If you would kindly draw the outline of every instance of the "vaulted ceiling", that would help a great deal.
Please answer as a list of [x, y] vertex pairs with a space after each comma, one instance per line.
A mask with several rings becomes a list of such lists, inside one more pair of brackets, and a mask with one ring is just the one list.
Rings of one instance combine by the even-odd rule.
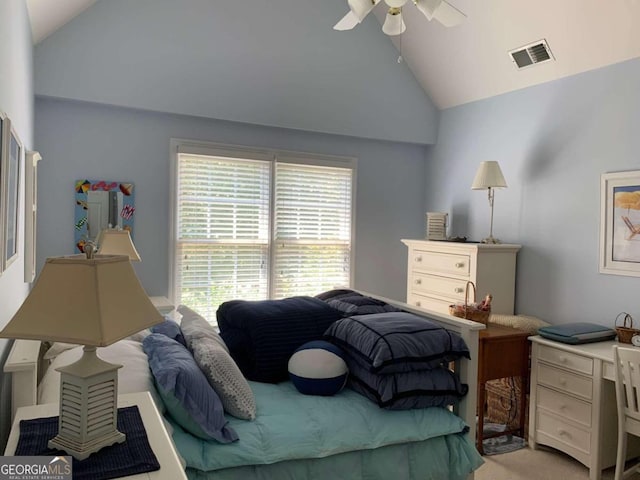
[[[392, 38], [404, 61], [424, 90], [439, 108], [447, 108], [572, 75], [640, 56], [640, 0], [482, 0], [448, 0], [451, 4], [466, 14], [467, 20], [461, 25], [447, 29], [435, 21], [429, 22], [409, 1], [402, 10], [407, 29], [403, 35]], [[34, 44], [38, 43], [91, 6], [98, 0], [27, 0], [32, 26]], [[508, 54], [509, 51], [545, 38], [550, 47], [554, 60], [518, 70]], [[381, 2], [364, 22], [383, 22], [386, 11], [385, 5]], [[344, 6], [336, 9], [336, 22], [349, 10], [345, 1]], [[334, 33], [335, 35], [358, 36], [359, 25], [354, 30]], [[283, 12], [282, 19], [287, 22], [296, 21]]]

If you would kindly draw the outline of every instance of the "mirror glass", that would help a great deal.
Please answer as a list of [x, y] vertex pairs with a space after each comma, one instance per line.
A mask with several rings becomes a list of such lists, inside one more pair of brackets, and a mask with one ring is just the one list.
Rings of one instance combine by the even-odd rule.
[[132, 240], [134, 236], [133, 225], [135, 209], [134, 196], [134, 183], [82, 179], [75, 182], [75, 220], [74, 253], [84, 252], [84, 245], [87, 240], [96, 241], [101, 230], [108, 227], [125, 229], [130, 232]]

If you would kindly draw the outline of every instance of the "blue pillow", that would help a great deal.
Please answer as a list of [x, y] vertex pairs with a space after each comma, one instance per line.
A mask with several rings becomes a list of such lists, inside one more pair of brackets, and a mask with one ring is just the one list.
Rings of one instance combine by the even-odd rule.
[[306, 343], [297, 349], [288, 362], [289, 375], [292, 382], [299, 392], [308, 395], [330, 396], [339, 392], [346, 384], [348, 369], [344, 359], [344, 354], [337, 346], [325, 341], [312, 341]]
[[177, 423], [190, 433], [206, 440], [216, 440], [222, 443], [229, 443], [238, 439], [236, 432], [228, 426], [221, 401], [198, 366], [188, 349], [176, 341], [162, 334], [153, 333], [144, 339], [143, 348], [149, 359], [149, 365], [156, 383], [157, 390], [166, 406], [167, 410]]
[[404, 410], [417, 408], [438, 407], [446, 407], [450, 405], [456, 405], [468, 392], [468, 385], [460, 383], [459, 377], [455, 373], [444, 367], [438, 367], [433, 369], [381, 375], [372, 373], [355, 362], [352, 362], [347, 355], [347, 363], [349, 367], [349, 374], [348, 387], [368, 398], [382, 408], [393, 410]]
[[179, 324], [172, 320], [165, 317], [165, 319], [162, 323], [152, 326], [150, 329], [152, 333], [157, 333], [166, 335], [168, 337], [177, 341], [186, 347], [186, 342], [182, 332]]
[[422, 317], [405, 312], [390, 312], [367, 315], [359, 315], [341, 319], [332, 324], [325, 333], [324, 338], [337, 345], [372, 373], [393, 373], [413, 371], [435, 368], [445, 363], [461, 357], [470, 358], [469, 350], [461, 336], [454, 332], [449, 331], [437, 324]]
[[342, 317], [342, 313], [331, 307], [323, 301], [312, 297], [300, 296], [276, 300], [253, 301], [235, 300], [222, 303], [217, 310], [217, 318], [221, 336], [228, 348], [231, 356], [247, 379], [267, 383], [277, 383], [288, 379], [288, 361], [297, 347], [309, 341], [322, 339], [323, 334], [329, 325]]

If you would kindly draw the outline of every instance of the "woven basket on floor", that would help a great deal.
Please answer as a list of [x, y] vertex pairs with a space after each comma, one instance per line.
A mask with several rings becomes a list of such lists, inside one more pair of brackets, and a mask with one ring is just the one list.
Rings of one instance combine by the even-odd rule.
[[[630, 314], [625, 312], [621, 312], [616, 318], [615, 322], [616, 326], [616, 330], [618, 337], [618, 342], [623, 343], [631, 344], [631, 340], [634, 335], [640, 334], [640, 330], [634, 329], [633, 326], [633, 320]], [[623, 325], [617, 327], [618, 319], [622, 315], [624, 315], [623, 320]]]
[[[492, 310], [481, 310], [476, 307], [476, 290], [475, 285], [472, 281], [467, 281], [465, 289], [465, 299], [464, 304], [456, 304], [448, 306], [450, 315], [478, 322], [487, 325], [491, 311]], [[473, 290], [473, 299], [471, 303], [469, 303], [469, 298], [470, 286]]]

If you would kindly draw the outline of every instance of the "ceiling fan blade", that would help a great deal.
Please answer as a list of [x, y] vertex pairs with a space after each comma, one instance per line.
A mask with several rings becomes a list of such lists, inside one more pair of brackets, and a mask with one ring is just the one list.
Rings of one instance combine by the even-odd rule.
[[355, 15], [360, 23], [373, 9], [381, 0], [348, 0], [347, 2], [351, 12]]
[[452, 27], [460, 24], [466, 19], [466, 15], [456, 8], [447, 2], [443, 0], [440, 4], [436, 9], [434, 13], [433, 17], [446, 27]]
[[350, 30], [360, 23], [360, 21], [352, 11], [349, 11], [332, 29], [340, 31]]
[[442, 0], [413, 0], [415, 5], [421, 13], [423, 13], [430, 22], [434, 17], [435, 12], [442, 2]]

